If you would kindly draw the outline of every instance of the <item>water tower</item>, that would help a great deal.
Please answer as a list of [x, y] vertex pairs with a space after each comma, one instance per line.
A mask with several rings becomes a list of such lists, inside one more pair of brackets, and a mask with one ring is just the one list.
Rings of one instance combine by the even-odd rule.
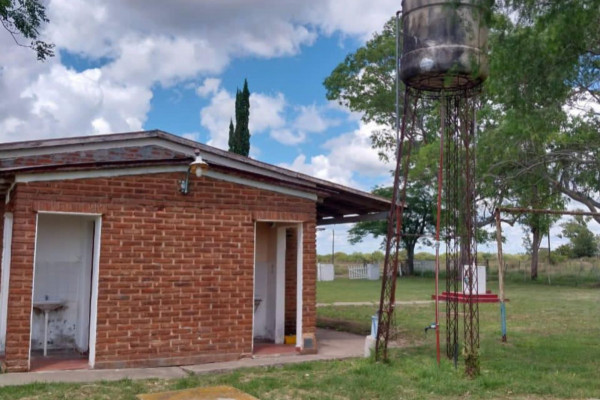
[[[402, 11], [397, 13], [397, 149], [392, 204], [388, 219], [388, 227], [376, 349], [376, 359], [387, 359], [387, 346], [394, 309], [396, 280], [398, 271], [398, 255], [410, 160], [410, 149], [418, 139], [414, 123], [422, 101], [438, 101], [440, 112], [440, 158], [438, 176], [438, 204], [436, 238], [436, 297], [438, 292], [439, 257], [441, 209], [445, 212], [444, 240], [446, 248], [446, 290], [457, 292], [462, 279], [466, 284], [465, 294], [472, 300], [477, 288], [476, 269], [462, 266], [476, 266], [475, 153], [476, 122], [475, 117], [481, 85], [488, 76], [487, 45], [489, 12], [493, 2], [488, 0], [402, 0]], [[464, 348], [466, 372], [472, 375], [478, 373], [479, 321], [478, 302], [470, 300], [464, 306]], [[446, 355], [456, 362], [458, 355], [458, 302], [449, 300], [446, 304]], [[436, 300], [436, 334], [439, 363], [439, 335], [438, 304]], [[401, 96], [401, 81], [405, 90]]]

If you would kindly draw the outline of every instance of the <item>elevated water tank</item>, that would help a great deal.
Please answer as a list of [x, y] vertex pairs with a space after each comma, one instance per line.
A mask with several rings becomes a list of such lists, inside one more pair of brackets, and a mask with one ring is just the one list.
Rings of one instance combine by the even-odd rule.
[[484, 0], [402, 0], [403, 46], [400, 69], [400, 77], [405, 84], [416, 89], [431, 91], [439, 91], [443, 90], [454, 91], [473, 88], [482, 83], [488, 77], [487, 47], [488, 29], [485, 16], [491, 1]]

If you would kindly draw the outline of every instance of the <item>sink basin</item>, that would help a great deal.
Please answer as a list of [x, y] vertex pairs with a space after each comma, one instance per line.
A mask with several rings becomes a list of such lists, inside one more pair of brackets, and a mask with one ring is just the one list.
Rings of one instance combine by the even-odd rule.
[[41, 301], [33, 303], [33, 308], [42, 311], [53, 311], [58, 309], [64, 306], [65, 303], [62, 301]]

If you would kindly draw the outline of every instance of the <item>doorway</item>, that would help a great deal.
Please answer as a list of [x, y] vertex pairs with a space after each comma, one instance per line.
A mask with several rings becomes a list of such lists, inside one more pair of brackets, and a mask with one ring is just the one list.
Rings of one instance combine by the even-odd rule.
[[100, 222], [100, 216], [76, 214], [59, 214], [39, 213], [37, 219], [34, 269], [33, 298], [31, 319], [30, 370], [87, 368], [88, 364], [93, 367], [94, 355], [97, 289]]
[[302, 231], [301, 224], [266, 222], [257, 222], [255, 228], [255, 252], [253, 348], [253, 354], [295, 353], [296, 336], [301, 335], [301, 297], [302, 269], [302, 252], [300, 236]]

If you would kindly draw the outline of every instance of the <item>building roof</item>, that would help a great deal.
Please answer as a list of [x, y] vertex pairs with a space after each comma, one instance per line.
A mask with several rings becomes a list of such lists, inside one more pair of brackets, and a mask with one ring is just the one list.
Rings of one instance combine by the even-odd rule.
[[158, 130], [30, 141], [7, 143], [0, 144], [0, 194], [6, 193], [13, 181], [15, 176], [20, 174], [72, 170], [83, 170], [166, 165], [189, 164], [194, 158], [194, 151], [198, 148], [202, 157], [210, 166], [228, 174], [237, 175], [249, 179], [316, 194], [317, 198], [317, 216], [319, 225], [377, 219], [384, 218], [390, 207], [390, 201], [372, 194], [252, 159]]

